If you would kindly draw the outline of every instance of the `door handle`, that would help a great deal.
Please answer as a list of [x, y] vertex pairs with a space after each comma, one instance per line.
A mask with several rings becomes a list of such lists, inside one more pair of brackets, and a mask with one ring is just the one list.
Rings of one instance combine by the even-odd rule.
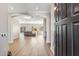
[[6, 37], [6, 34], [4, 34], [4, 37]]
[[2, 37], [5, 35], [1, 34]]

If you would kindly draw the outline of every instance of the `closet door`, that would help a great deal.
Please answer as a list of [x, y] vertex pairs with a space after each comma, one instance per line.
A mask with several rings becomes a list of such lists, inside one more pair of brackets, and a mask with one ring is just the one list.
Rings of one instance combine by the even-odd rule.
[[66, 56], [67, 54], [67, 25], [62, 25], [62, 43], [63, 47], [62, 52], [63, 52], [63, 56]]
[[79, 56], [79, 23], [74, 23], [73, 26], [73, 55], [75, 56]]
[[8, 5], [3, 3], [0, 3], [0, 56], [6, 56], [7, 55], [8, 47], [8, 33], [7, 35], [8, 31]]

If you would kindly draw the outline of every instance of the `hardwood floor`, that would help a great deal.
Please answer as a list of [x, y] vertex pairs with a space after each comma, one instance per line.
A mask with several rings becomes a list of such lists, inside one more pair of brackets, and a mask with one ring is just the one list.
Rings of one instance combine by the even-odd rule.
[[51, 51], [50, 53], [49, 45], [45, 43], [45, 42], [42, 35], [39, 35], [35, 37], [24, 37], [23, 34], [20, 34], [20, 38], [15, 40], [14, 43], [10, 44], [9, 45], [9, 51], [11, 51], [13, 56], [51, 56]]

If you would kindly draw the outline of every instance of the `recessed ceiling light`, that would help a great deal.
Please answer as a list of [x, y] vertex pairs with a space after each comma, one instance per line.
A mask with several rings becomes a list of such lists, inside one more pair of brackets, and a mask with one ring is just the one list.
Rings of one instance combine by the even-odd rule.
[[14, 8], [12, 7], [9, 9], [14, 10]]
[[31, 19], [31, 16], [24, 16], [25, 19]]
[[40, 8], [38, 7], [34, 8], [37, 10]]

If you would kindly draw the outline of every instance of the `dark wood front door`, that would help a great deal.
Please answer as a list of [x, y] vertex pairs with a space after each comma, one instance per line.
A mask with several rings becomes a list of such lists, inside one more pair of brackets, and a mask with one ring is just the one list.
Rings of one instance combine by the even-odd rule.
[[74, 55], [75, 56], [79, 56], [79, 5], [77, 2], [76, 4], [72, 3], [57, 3], [53, 4], [56, 5], [54, 7], [56, 8], [55, 11], [54, 15], [55, 13], [55, 21], [56, 19], [55, 24], [55, 55], [58, 56], [70, 56]]

